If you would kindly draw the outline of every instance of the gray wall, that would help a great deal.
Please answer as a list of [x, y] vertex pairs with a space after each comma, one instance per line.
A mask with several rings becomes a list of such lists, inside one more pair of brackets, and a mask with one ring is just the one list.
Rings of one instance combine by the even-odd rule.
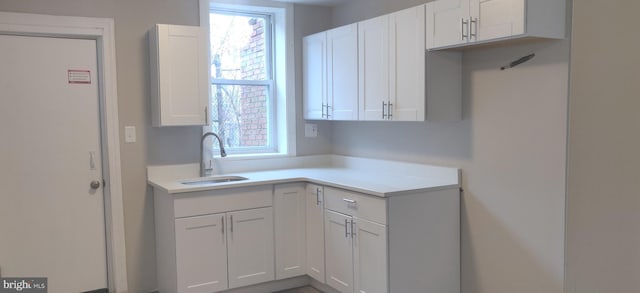
[[[199, 139], [202, 129], [198, 127], [151, 128], [150, 123], [149, 88], [147, 31], [156, 23], [187, 25], [199, 25], [198, 0], [59, 0], [51, 1], [29, 0], [0, 0], [0, 11], [57, 15], [113, 18], [115, 22], [118, 95], [120, 126], [136, 126], [138, 143], [121, 144], [125, 227], [128, 279], [130, 292], [148, 292], [156, 288], [155, 263], [155, 250], [153, 214], [153, 199], [149, 188], [146, 183], [146, 164], [194, 163], [198, 161]], [[297, 12], [295, 35], [300, 37], [329, 27], [331, 15], [329, 9], [300, 7]], [[297, 126], [298, 140], [298, 154], [307, 154], [327, 153], [331, 152], [329, 124], [325, 123], [320, 125], [320, 137], [312, 140], [303, 137], [304, 124], [299, 114]], [[297, 60], [299, 60], [300, 45], [296, 44]], [[299, 95], [297, 108], [302, 109]], [[301, 88], [298, 79], [297, 91]], [[297, 64], [297, 71], [301, 70], [301, 66]]]
[[[463, 169], [462, 242], [462, 293], [559, 293], [563, 291], [564, 268], [565, 169], [570, 40], [564, 40], [469, 51], [463, 55], [463, 100], [464, 120], [456, 123], [333, 122], [333, 153], [455, 166]], [[417, 5], [427, 1], [352, 0], [334, 10], [334, 26], [341, 25]], [[536, 57], [529, 62], [513, 69], [500, 71], [499, 67], [528, 53], [536, 53]]]
[[640, 135], [639, 95], [640, 91], [640, 42], [637, 37], [634, 16], [640, 9], [640, 1], [614, 0], [610, 1], [574, 1], [574, 30], [571, 73], [570, 119], [568, 170], [567, 263], [567, 293], [616, 292], [640, 292], [640, 173], [637, 168], [640, 164]]

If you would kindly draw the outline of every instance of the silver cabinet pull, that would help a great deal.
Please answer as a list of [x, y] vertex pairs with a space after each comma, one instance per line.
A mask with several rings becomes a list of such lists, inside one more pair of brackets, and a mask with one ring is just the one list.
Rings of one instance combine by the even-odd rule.
[[233, 219], [233, 215], [230, 215], [230, 232], [233, 233], [233, 223], [234, 225]]
[[326, 106], [327, 109], [326, 114], [326, 118], [329, 119], [331, 117], [330, 112], [330, 108], [332, 108], [328, 103]]
[[[472, 18], [470, 19], [469, 30], [469, 36], [470, 40], [472, 38], [476, 39], [477, 38], [478, 18]], [[475, 28], [475, 33], [474, 30], [474, 26]]]
[[385, 109], [387, 105], [384, 100], [383, 102], [382, 100], [382, 117], [383, 121], [387, 116], [385, 113]]
[[221, 226], [222, 230], [221, 228], [221, 231], [224, 236], [225, 233], [224, 214], [221, 218], [222, 225]]
[[393, 105], [390, 101], [387, 105], [387, 116], [388, 120], [392, 120], [393, 115], [392, 114], [392, 108], [391, 108]]
[[317, 206], [320, 206], [321, 203], [319, 193], [320, 195], [320, 188], [316, 188], [316, 196]]
[[462, 31], [462, 40], [467, 40], [469, 35], [465, 34], [465, 25], [468, 29], [469, 22], [463, 18], [461, 19]]
[[349, 236], [348, 230], [349, 222], [348, 224], [348, 219], [345, 219], [345, 238], [348, 238]]
[[343, 201], [344, 201], [350, 204], [356, 204], [356, 201], [352, 199], [344, 198], [343, 197]]
[[326, 104], [322, 103], [322, 115], [321, 113], [322, 118], [325, 118], [325, 105]]
[[356, 233], [355, 230], [356, 232], [355, 227], [355, 222], [353, 219], [351, 222], [351, 237], [354, 238], [355, 238]]

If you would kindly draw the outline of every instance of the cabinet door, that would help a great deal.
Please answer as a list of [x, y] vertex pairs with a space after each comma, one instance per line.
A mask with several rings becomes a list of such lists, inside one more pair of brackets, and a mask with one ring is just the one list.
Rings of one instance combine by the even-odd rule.
[[469, 0], [440, 0], [427, 3], [426, 8], [426, 40], [428, 49], [456, 45], [465, 43], [469, 41]]
[[388, 120], [386, 105], [389, 100], [389, 28], [388, 26], [389, 16], [385, 15], [358, 23], [359, 49], [359, 89], [358, 93], [359, 97], [359, 120]]
[[348, 25], [327, 31], [327, 70], [328, 82], [327, 86], [328, 92], [328, 107], [327, 111], [330, 119], [337, 120], [358, 120], [358, 24]]
[[392, 14], [389, 18], [390, 54], [390, 77], [389, 81], [390, 93], [390, 99], [387, 111], [393, 115], [391, 120], [402, 121], [425, 121], [425, 115], [425, 6], [423, 5], [403, 10]]
[[296, 184], [276, 185], [274, 192], [275, 236], [276, 254], [276, 279], [283, 279], [306, 274], [306, 264], [305, 211], [305, 185], [302, 183], [294, 183]]
[[325, 107], [327, 99], [326, 70], [326, 32], [322, 32], [303, 38], [303, 97], [304, 119], [325, 119]]
[[215, 214], [210, 215], [176, 219], [175, 224], [176, 250], [177, 282], [178, 292], [201, 293], [215, 292], [227, 289], [227, 254], [224, 221], [224, 214]]
[[152, 71], [151, 81], [152, 103], [153, 109], [152, 114], [153, 126], [206, 125], [206, 109], [209, 98], [209, 63], [206, 32], [203, 28], [197, 27], [170, 25], [156, 25], [155, 29], [150, 32], [151, 65]]
[[306, 273], [313, 278], [322, 283], [325, 283], [325, 261], [324, 216], [324, 195], [322, 186], [312, 184], [308, 184], [306, 188], [306, 264], [307, 266]]
[[356, 230], [354, 239], [354, 263], [355, 285], [355, 292], [362, 293], [388, 293], [388, 285], [387, 280], [388, 276], [387, 267], [388, 269], [387, 256], [387, 237], [386, 226], [365, 220], [361, 219], [354, 219]]
[[354, 293], [353, 279], [353, 239], [351, 235], [351, 217], [329, 210], [325, 210], [325, 222], [326, 274], [326, 283], [330, 286], [342, 293]]
[[274, 280], [274, 245], [273, 222], [273, 210], [271, 207], [261, 208], [227, 213], [227, 227], [229, 288], [234, 288], [269, 281]]
[[525, 30], [525, 0], [471, 0], [470, 10], [471, 32], [477, 35], [477, 41], [482, 41], [524, 34]]

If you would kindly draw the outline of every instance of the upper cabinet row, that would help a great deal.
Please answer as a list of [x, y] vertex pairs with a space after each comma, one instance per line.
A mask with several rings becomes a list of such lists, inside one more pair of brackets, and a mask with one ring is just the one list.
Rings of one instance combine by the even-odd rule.
[[303, 76], [304, 118], [311, 120], [340, 120], [449, 121], [461, 120], [461, 54], [456, 52], [425, 52], [425, 5], [419, 6], [308, 36], [303, 39]]
[[564, 0], [437, 0], [426, 4], [427, 26], [426, 40], [428, 49], [441, 49], [479, 44], [498, 41], [515, 39], [538, 38], [561, 39], [565, 37], [565, 14], [566, 4]]

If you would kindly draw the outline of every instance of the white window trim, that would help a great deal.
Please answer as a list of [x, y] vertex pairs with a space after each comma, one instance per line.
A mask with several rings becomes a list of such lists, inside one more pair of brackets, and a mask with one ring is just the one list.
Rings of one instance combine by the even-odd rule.
[[[278, 148], [277, 152], [269, 153], [243, 154], [231, 155], [224, 160], [236, 160], [288, 156], [296, 156], [296, 146], [295, 77], [293, 22], [293, 4], [274, 2], [262, 0], [253, 0], [243, 1], [239, 5], [237, 0], [199, 0], [200, 8], [200, 26], [205, 28], [209, 33], [209, 13], [211, 8], [226, 9], [239, 9], [261, 13], [270, 13], [274, 15], [275, 29], [274, 27], [275, 39], [273, 57], [273, 64], [276, 68], [274, 78], [276, 82], [275, 89], [275, 108], [276, 116], [274, 120], [278, 132], [276, 136]], [[207, 38], [211, 34], [207, 33]]]

